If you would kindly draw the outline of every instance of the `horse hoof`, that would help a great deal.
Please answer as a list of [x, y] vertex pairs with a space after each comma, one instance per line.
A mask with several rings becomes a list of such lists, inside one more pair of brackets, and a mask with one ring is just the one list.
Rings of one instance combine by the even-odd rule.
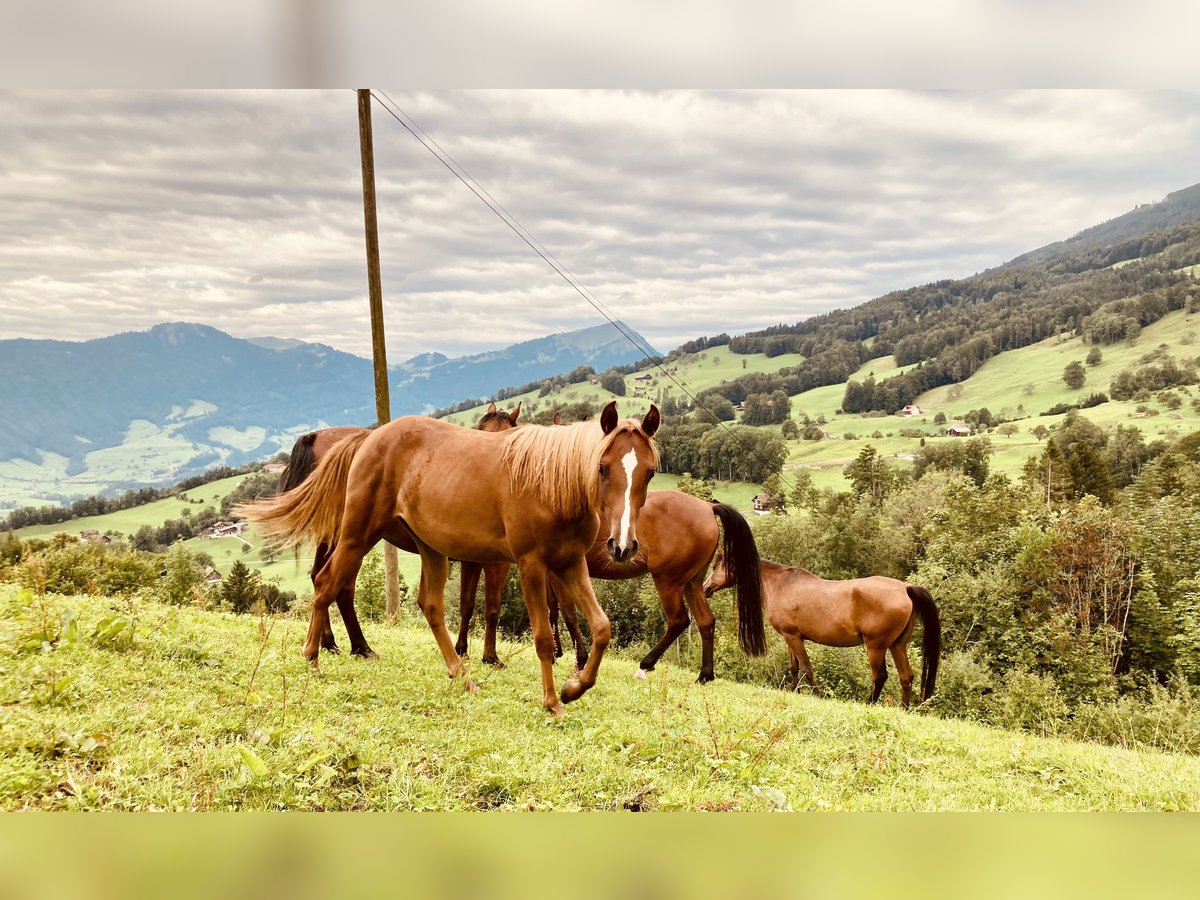
[[580, 680], [574, 678], [567, 681], [562, 688], [560, 695], [561, 700], [565, 703], [570, 703], [580, 698], [587, 689]]
[[701, 684], [706, 684], [715, 680], [715, 674], [702, 672], [698, 676], [697, 682]]
[[563, 707], [560, 703], [557, 703], [552, 706], [547, 707], [548, 710], [553, 716], [556, 721], [563, 721], [565, 714]]
[[471, 693], [479, 693], [479, 687], [472, 682], [469, 678], [464, 678], [463, 687], [464, 692]]
[[464, 643], [456, 643], [455, 648], [456, 653], [462, 658], [465, 658], [468, 654], [468, 646]]
[[639, 680], [648, 680], [648, 674], [647, 670], [643, 669], [639, 667], [639, 668], [635, 670], [635, 678]]
[[492, 657], [484, 656], [482, 662], [498, 670], [506, 668], [505, 664], [501, 662], [497, 656], [493, 655]]
[[364, 659], [378, 659], [379, 657], [377, 653], [371, 648], [367, 647], [362, 649], [356, 649], [351, 651], [351, 655]]
[[327, 645], [322, 645], [322, 650], [329, 653], [334, 654], [340, 654], [340, 648], [335, 644], [331, 644]]

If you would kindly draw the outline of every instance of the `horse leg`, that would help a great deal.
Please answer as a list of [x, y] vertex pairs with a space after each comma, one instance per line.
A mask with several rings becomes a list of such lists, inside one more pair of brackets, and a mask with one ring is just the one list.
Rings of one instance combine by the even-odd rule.
[[709, 604], [704, 596], [702, 587], [703, 570], [684, 587], [684, 596], [701, 637], [702, 647], [702, 658], [698, 682], [703, 684], [715, 680], [714, 667], [714, 650], [715, 618]]
[[468, 633], [474, 610], [476, 594], [482, 566], [478, 563], [463, 562], [460, 567], [460, 619], [459, 632], [455, 646], [456, 653], [461, 657], [466, 657], [468, 652]]
[[354, 584], [350, 583], [342, 588], [336, 599], [337, 605], [347, 631], [350, 642], [350, 654], [366, 659], [374, 659], [378, 656], [368, 644], [357, 616], [354, 604]]
[[[578, 613], [574, 606], [564, 602], [561, 606], [562, 618], [571, 639], [575, 654], [575, 667], [577, 671], [583, 669], [588, 659], [588, 652], [585, 644], [585, 640], [579, 625]], [[559, 608], [557, 598], [551, 589], [549, 595], [553, 602], [550, 612], [552, 616], [556, 616]], [[555, 626], [555, 634], [556, 646], [558, 646], [558, 640], [557, 627]], [[561, 656], [561, 646], [556, 655]]]
[[907, 643], [898, 641], [892, 645], [891, 650], [892, 657], [896, 667], [902, 690], [902, 705], [905, 709], [909, 708], [911, 699], [911, 689], [913, 678], [913, 672], [907, 652]]
[[875, 646], [868, 644], [867, 648], [868, 660], [871, 668], [873, 679], [873, 685], [869, 703], [875, 704], [880, 696], [888, 676], [886, 666], [886, 658], [887, 648]]
[[504, 589], [511, 567], [510, 563], [496, 563], [484, 566], [485, 586], [485, 605], [484, 609], [485, 625], [483, 662], [498, 668], [505, 668], [498, 657], [496, 649], [497, 634]]
[[798, 691], [800, 686], [798, 675], [799, 671], [803, 671], [805, 678], [814, 694], [817, 688], [811, 663], [807, 654], [804, 637], [796, 635], [784, 635], [791, 659], [791, 674], [793, 689]]
[[[422, 563], [422, 568], [418, 598], [418, 604], [429, 625], [447, 666], [449, 677], [453, 679], [466, 674], [460, 658], [455, 650], [444, 621], [444, 590], [449, 570], [449, 558], [417, 540]], [[464, 677], [464, 690], [476, 689], [470, 679]]]
[[547, 604], [547, 574], [543, 563], [539, 559], [530, 558], [520, 561], [519, 566], [523, 596], [529, 617], [535, 648], [540, 664], [543, 698], [543, 704], [558, 720], [564, 716], [563, 707], [556, 692], [554, 682], [554, 641], [550, 629]]
[[552, 587], [547, 584], [547, 596], [548, 618], [554, 641], [555, 651], [554, 655], [556, 660], [560, 658], [563, 654], [561, 639], [559, 628], [559, 620], [560, 608], [557, 597]]
[[[635, 673], [636, 677], [643, 679], [647, 677], [648, 672], [653, 671], [660, 657], [689, 626], [690, 621], [682, 587], [673, 583], [655, 578], [655, 584], [663, 611], [666, 626], [662, 638], [646, 655], [641, 661]], [[702, 682], [704, 673], [702, 666], [701, 675]]]
[[592, 589], [585, 560], [581, 557], [577, 562], [559, 571], [549, 573], [549, 577], [564, 609], [581, 609], [587, 619], [592, 638], [592, 646], [586, 663], [578, 675], [565, 683], [560, 696], [564, 702], [571, 702], [577, 699], [595, 684], [599, 667], [606, 649], [611, 639], [611, 626]]
[[364, 545], [354, 540], [342, 540], [335, 544], [327, 559], [313, 579], [314, 587], [313, 607], [310, 619], [310, 624], [303, 651], [306, 658], [316, 668], [323, 635], [330, 632], [329, 608], [346, 584], [352, 585], [370, 544]]
[[[317, 574], [329, 558], [330, 552], [328, 544], [320, 543], [316, 550], [313, 567], [310, 573], [310, 579], [315, 587]], [[335, 637], [330, 623], [327, 616], [325, 626], [322, 632], [320, 643], [321, 648], [331, 653], [338, 654], [340, 650], [336, 643]], [[339, 601], [339, 610], [341, 606]]]

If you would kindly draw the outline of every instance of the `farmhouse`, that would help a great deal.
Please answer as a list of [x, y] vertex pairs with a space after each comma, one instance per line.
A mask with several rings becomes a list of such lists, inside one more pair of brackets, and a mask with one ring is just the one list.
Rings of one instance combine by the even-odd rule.
[[106, 544], [111, 543], [111, 539], [106, 535], [102, 535], [97, 529], [86, 529], [80, 532], [80, 541], [84, 543], [102, 543]]
[[263, 466], [263, 471], [272, 474], [278, 474], [283, 472], [286, 467], [286, 465], [282, 463], [269, 463]]
[[919, 416], [923, 414], [922, 408], [915, 404], [909, 404], [902, 408], [896, 415], [903, 417], [910, 417]]
[[972, 432], [971, 428], [965, 424], [960, 422], [952, 424], [946, 431], [946, 436], [970, 436]]
[[209, 585], [220, 583], [223, 579], [220, 573], [216, 569], [211, 566], [207, 566], [204, 575], [204, 581]]
[[753, 512], [759, 515], [766, 514], [770, 512], [772, 508], [771, 502], [767, 494], [759, 493], [754, 496], [753, 501]]
[[635, 376], [635, 381], [642, 381], [647, 382], [652, 380], [653, 376], [648, 372], [641, 375]]

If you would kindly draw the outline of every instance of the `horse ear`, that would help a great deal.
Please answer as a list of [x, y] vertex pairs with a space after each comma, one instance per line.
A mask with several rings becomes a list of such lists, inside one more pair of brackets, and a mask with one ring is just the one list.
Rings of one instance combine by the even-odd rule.
[[600, 418], [600, 423], [604, 434], [609, 434], [615, 429], [618, 423], [618, 416], [616, 408], [616, 401], [610, 401], [602, 410]]
[[519, 402], [514, 409], [508, 413], [508, 417], [513, 424], [515, 425], [521, 410], [522, 402]]
[[647, 437], [653, 437], [661, 423], [661, 419], [659, 411], [655, 405], [651, 404], [649, 410], [642, 420], [641, 427]]
[[486, 411], [487, 414], [494, 414], [497, 410], [496, 404], [494, 402], [490, 402]]
[[556, 410], [553, 420], [553, 424], [557, 426], [564, 424], [560, 413]]

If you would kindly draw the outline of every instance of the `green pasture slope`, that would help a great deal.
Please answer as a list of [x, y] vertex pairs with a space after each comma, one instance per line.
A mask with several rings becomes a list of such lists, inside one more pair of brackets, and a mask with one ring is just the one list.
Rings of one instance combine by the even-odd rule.
[[[939, 411], [952, 423], [971, 410], [986, 407], [996, 416], [1017, 419], [1018, 432], [1007, 437], [994, 431], [988, 435], [996, 452], [991, 459], [991, 470], [1018, 476], [1025, 461], [1042, 450], [1040, 441], [1029, 432], [1039, 424], [1049, 427], [1064, 417], [1038, 415], [1056, 404], [1078, 402], [1096, 392], [1107, 393], [1111, 381], [1121, 369], [1137, 368], [1139, 359], [1164, 345], [1168, 354], [1177, 359], [1200, 357], [1200, 314], [1179, 310], [1144, 329], [1133, 346], [1123, 343], [1102, 347], [1102, 362], [1094, 367], [1086, 366], [1087, 380], [1081, 389], [1069, 389], [1062, 379], [1063, 368], [1075, 359], [1082, 363], [1092, 347], [1080, 338], [1051, 338], [1031, 346], [998, 354], [960, 385], [961, 395], [951, 400], [952, 385], [928, 391], [916, 400], [924, 415], [908, 419], [890, 415], [883, 418], [838, 414], [845, 389], [844, 384], [815, 389], [792, 397], [792, 418], [826, 416], [829, 439], [821, 441], [791, 441], [785, 469], [809, 468], [818, 486], [846, 487], [841, 471], [869, 443], [882, 455], [902, 463], [921, 446], [919, 437], [900, 437], [900, 429], [918, 428], [927, 434], [926, 440], [957, 440], [943, 436], [944, 427], [932, 423]], [[1200, 430], [1200, 418], [1187, 401], [1198, 394], [1194, 387], [1179, 389], [1186, 403], [1173, 412], [1157, 401], [1111, 401], [1080, 413], [1098, 425], [1137, 425], [1147, 440]], [[873, 371], [879, 381], [899, 371], [890, 356], [869, 361], [851, 378], [859, 382]], [[1143, 405], [1159, 412], [1158, 416], [1140, 417], [1135, 408]], [[853, 440], [842, 437], [847, 432], [857, 435]], [[871, 437], [877, 430], [883, 437]]]
[[96, 530], [103, 534], [113, 531], [129, 537], [145, 525], [156, 527], [170, 519], [179, 518], [184, 511], [194, 514], [209, 506], [219, 511], [221, 501], [248, 476], [238, 475], [208, 483], [184, 493], [191, 502], [180, 498], [171, 497], [128, 509], [99, 516], [79, 518], [56, 524], [31, 526], [18, 530], [14, 533], [21, 539], [41, 537], [60, 532], [77, 535], [86, 530]]
[[[96, 632], [113, 603], [84, 597], [35, 599], [8, 586], [0, 587], [0, 810], [577, 810], [1142, 810], [1197, 810], [1200, 803], [1200, 758], [1037, 738], [885, 707], [825, 700], [721, 680], [701, 687], [692, 673], [663, 662], [647, 681], [636, 680], [633, 660], [606, 657], [597, 686], [556, 722], [541, 707], [536, 657], [529, 644], [501, 643], [507, 668], [496, 671], [471, 662], [476, 694], [450, 681], [426, 625], [413, 617], [395, 627], [367, 626], [378, 661], [324, 655], [319, 673], [311, 671], [297, 653], [307, 624], [297, 618], [267, 619], [146, 602], [117, 609], [135, 625], [131, 644]], [[57, 622], [68, 607], [77, 614], [74, 637], [46, 650], [30, 635], [45, 621]]]

